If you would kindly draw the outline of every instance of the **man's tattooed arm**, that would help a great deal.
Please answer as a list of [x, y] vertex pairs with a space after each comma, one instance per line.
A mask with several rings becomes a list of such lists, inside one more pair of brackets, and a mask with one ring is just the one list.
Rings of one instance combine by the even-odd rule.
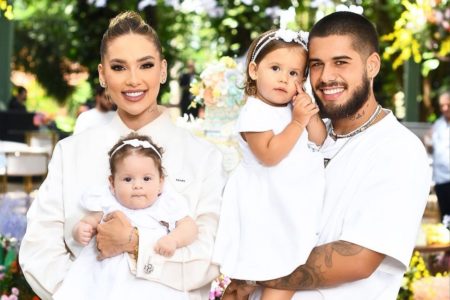
[[379, 253], [349, 242], [343, 241], [338, 241], [331, 243], [322, 245], [314, 248], [305, 264], [300, 266], [289, 275], [281, 278], [265, 281], [258, 281], [258, 284], [263, 286], [277, 289], [296, 290], [308, 290], [336, 285], [361, 279], [369, 277], [384, 259], [385, 255]]

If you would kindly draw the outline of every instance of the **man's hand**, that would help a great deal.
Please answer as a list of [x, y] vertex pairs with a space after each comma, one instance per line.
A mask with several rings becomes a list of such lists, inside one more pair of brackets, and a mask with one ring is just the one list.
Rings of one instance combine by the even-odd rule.
[[118, 255], [124, 252], [133, 252], [135, 246], [137, 241], [135, 239], [131, 238], [133, 233], [133, 228], [124, 213], [119, 211], [115, 211], [105, 216], [104, 223], [98, 225], [97, 230], [97, 248], [99, 252], [98, 259], [100, 260]]
[[247, 300], [252, 292], [258, 287], [254, 285], [249, 285], [243, 280], [232, 279], [230, 283], [225, 290], [223, 294], [221, 299], [224, 300]]

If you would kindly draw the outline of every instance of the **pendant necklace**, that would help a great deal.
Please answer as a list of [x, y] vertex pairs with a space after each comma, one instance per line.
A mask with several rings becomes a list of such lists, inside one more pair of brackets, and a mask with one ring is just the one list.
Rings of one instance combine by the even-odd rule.
[[324, 158], [324, 167], [326, 168], [330, 161], [336, 157], [341, 151], [350, 141], [353, 137], [369, 128], [373, 123], [379, 115], [381, 113], [382, 109], [381, 105], [378, 105], [375, 111], [374, 112], [366, 122], [359, 127], [349, 133], [345, 134], [337, 134], [335, 133], [332, 125], [330, 127], [331, 129], [329, 133], [330, 137], [332, 137], [335, 141], [338, 139], [344, 138], [348, 138], [347, 140], [338, 150], [331, 158]]

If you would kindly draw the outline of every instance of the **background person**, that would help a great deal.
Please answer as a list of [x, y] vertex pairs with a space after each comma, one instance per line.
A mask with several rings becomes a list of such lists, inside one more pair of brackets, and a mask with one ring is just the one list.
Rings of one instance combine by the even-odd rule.
[[[73, 135], [59, 142], [54, 150], [47, 177], [41, 186], [27, 214], [27, 230], [20, 247], [19, 261], [26, 278], [33, 289], [42, 299], [50, 299], [58, 289], [83, 247], [73, 239], [72, 230], [86, 212], [79, 204], [83, 192], [93, 187], [108, 185], [109, 165], [107, 153], [119, 138], [133, 132], [150, 136], [154, 142], [165, 149], [163, 166], [167, 173], [166, 182], [185, 198], [198, 229], [198, 237], [192, 244], [176, 250], [173, 256], [154, 258], [154, 246], [160, 236], [145, 228], [138, 226], [136, 231], [122, 212], [116, 211], [106, 215], [103, 223], [97, 226], [97, 245], [100, 259], [110, 258], [125, 252], [132, 254], [138, 249], [136, 265], [129, 266], [137, 278], [158, 282], [178, 290], [189, 292], [190, 299], [204, 299], [208, 297], [211, 281], [219, 275], [218, 267], [210, 263], [219, 215], [224, 178], [220, 151], [211, 144], [194, 136], [186, 130], [176, 126], [165, 108], [157, 105], [157, 99], [161, 84], [165, 83], [167, 76], [167, 63], [162, 54], [161, 44], [155, 31], [135, 12], [124, 12], [111, 20], [108, 28], [103, 36], [100, 48], [101, 62], [98, 67], [100, 79], [112, 101], [118, 106], [116, 115], [110, 123], [98, 126], [81, 134]], [[130, 241], [130, 231], [133, 235]]]
[[185, 114], [189, 115], [190, 114], [195, 117], [198, 117], [199, 107], [198, 105], [196, 108], [190, 106], [191, 103], [194, 97], [190, 91], [190, 85], [193, 80], [195, 76], [195, 66], [194, 62], [190, 60], [186, 65], [186, 69], [180, 76], [179, 80], [179, 84], [181, 91], [180, 108], [182, 117]]
[[17, 92], [16, 96], [11, 97], [8, 107], [8, 110], [13, 111], [26, 112], [27, 89], [21, 86], [17, 86]]
[[108, 123], [114, 117], [115, 113], [113, 110], [113, 105], [106, 95], [104, 87], [97, 86], [95, 93], [95, 107], [83, 112], [77, 117], [74, 129], [74, 135], [85, 130], [99, 125]]
[[432, 155], [433, 161], [433, 179], [435, 183], [434, 188], [438, 201], [442, 221], [447, 214], [450, 219], [450, 91], [444, 91], [439, 97], [439, 107], [441, 115], [434, 123], [428, 136], [428, 139], [431, 143], [428, 148]]
[[[378, 51], [378, 37], [374, 26], [363, 16], [350, 12], [341, 11], [326, 16], [314, 25], [309, 36], [309, 63], [311, 84], [322, 113], [329, 119], [328, 128], [329, 135], [321, 148], [327, 163], [325, 170], [326, 184], [321, 227], [318, 245], [314, 248], [305, 264], [298, 267], [289, 275], [278, 279], [255, 283], [260, 286], [298, 291], [292, 299], [359, 300], [363, 299], [392, 300], [397, 298], [404, 274], [409, 264], [429, 193], [431, 176], [426, 153], [422, 142], [409, 130], [397, 121], [393, 113], [378, 104], [373, 91], [373, 82], [380, 69], [381, 61]], [[232, 297], [250, 292], [252, 288], [244, 281], [232, 283], [227, 294]], [[259, 290], [251, 296], [253, 300], [259, 297]]]

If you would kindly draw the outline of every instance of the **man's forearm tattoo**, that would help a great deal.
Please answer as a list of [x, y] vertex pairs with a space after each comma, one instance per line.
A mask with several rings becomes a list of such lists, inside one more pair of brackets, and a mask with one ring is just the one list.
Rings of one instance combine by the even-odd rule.
[[341, 256], [353, 256], [359, 254], [364, 248], [355, 244], [343, 241], [339, 241], [324, 245], [314, 248], [305, 264], [300, 266], [289, 275], [281, 278], [265, 281], [259, 281], [258, 283], [263, 286], [277, 289], [292, 290], [306, 290], [315, 289], [319, 287], [324, 287], [328, 285], [326, 281], [326, 274], [328, 270], [333, 268], [333, 254], [337, 254]]

